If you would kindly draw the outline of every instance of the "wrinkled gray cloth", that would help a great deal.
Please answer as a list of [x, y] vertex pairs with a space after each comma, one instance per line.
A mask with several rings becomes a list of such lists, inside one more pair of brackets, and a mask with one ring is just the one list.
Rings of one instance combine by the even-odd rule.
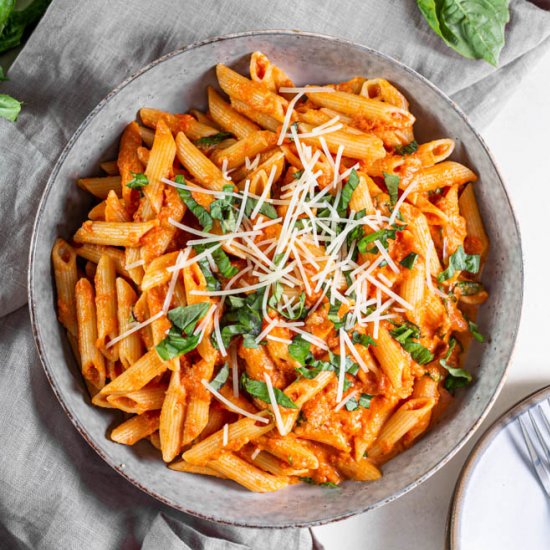
[[10, 93], [26, 103], [16, 125], [0, 119], [0, 414], [0, 548], [65, 549], [165, 549], [308, 549], [316, 546], [308, 530], [269, 530], [237, 529], [192, 518], [169, 510], [132, 486], [110, 469], [79, 436], [63, 412], [50, 389], [34, 349], [26, 304], [26, 264], [32, 221], [45, 182], [64, 145], [86, 115], [112, 88], [145, 64], [167, 52], [197, 40], [226, 33], [257, 29], [290, 28], [336, 35], [368, 45], [394, 57], [416, 69], [453, 97], [479, 126], [489, 121], [550, 43], [550, 14], [524, 0], [511, 1], [511, 21], [507, 28], [507, 41], [498, 70], [483, 62], [465, 60], [443, 45], [421, 18], [413, 0], [359, 0], [337, 3], [329, 0], [302, 0], [295, 3], [279, 0], [189, 0], [178, 2], [167, 0], [95, 0], [91, 2], [55, 0], [9, 72], [10, 82], [1, 84], [0, 93]]

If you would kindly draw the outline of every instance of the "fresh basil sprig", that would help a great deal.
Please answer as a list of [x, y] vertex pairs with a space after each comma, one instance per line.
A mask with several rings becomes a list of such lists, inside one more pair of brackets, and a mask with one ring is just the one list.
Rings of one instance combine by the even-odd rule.
[[397, 327], [389, 333], [411, 356], [413, 360], [422, 365], [431, 362], [433, 359], [433, 354], [421, 344], [415, 340], [420, 339], [420, 328], [410, 322], [406, 322], [400, 325], [394, 325]]
[[492, 65], [497, 66], [500, 53], [505, 43], [505, 27], [510, 17], [508, 8], [509, 0], [417, 0], [417, 4], [422, 14], [434, 32], [441, 37], [446, 44], [464, 57], [472, 59], [483, 59]]

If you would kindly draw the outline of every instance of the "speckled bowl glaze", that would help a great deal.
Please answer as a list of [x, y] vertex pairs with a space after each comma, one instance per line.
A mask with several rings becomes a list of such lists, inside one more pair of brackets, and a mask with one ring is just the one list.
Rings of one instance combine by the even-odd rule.
[[[128, 79], [109, 95], [87, 117], [63, 151], [49, 179], [36, 218], [30, 256], [29, 297], [33, 328], [40, 357], [54, 391], [76, 428], [105, 461], [136, 486], [176, 509], [215, 521], [251, 527], [276, 527], [307, 526], [329, 522], [373, 509], [406, 493], [442, 467], [464, 444], [484, 418], [500, 390], [513, 349], [520, 318], [523, 280], [521, 245], [517, 224], [503, 182], [485, 144], [456, 105], [432, 84], [406, 66], [369, 48], [336, 38], [294, 31], [268, 31], [246, 33], [213, 39], [167, 54]], [[457, 141], [453, 158], [470, 166], [481, 176], [475, 187], [492, 246], [483, 279], [491, 294], [478, 319], [482, 332], [491, 336], [487, 344], [473, 344], [466, 364], [477, 379], [470, 388], [459, 395], [440, 423], [412, 448], [389, 462], [383, 469], [384, 478], [372, 483], [345, 482], [335, 491], [302, 484], [271, 494], [252, 494], [232, 482], [170, 471], [147, 442], [128, 447], [111, 442], [106, 436], [111, 426], [120, 418], [116, 412], [92, 407], [65, 335], [56, 318], [50, 252], [56, 236], [70, 238], [90, 208], [91, 199], [74, 184], [76, 178], [97, 173], [98, 162], [114, 158], [121, 131], [143, 105], [182, 113], [192, 107], [205, 108], [206, 85], [215, 85], [214, 65], [220, 61], [245, 73], [250, 53], [259, 49], [284, 68], [297, 84], [343, 81], [357, 75], [381, 76], [395, 83], [409, 99], [417, 120], [415, 131], [419, 141], [450, 136]]]

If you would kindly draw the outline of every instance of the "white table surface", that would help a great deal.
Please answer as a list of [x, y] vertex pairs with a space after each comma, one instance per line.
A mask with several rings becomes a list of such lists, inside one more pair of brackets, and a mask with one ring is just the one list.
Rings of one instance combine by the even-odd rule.
[[522, 321], [515, 352], [503, 390], [488, 417], [470, 441], [453, 460], [420, 486], [394, 502], [370, 512], [339, 522], [315, 528], [315, 534], [328, 550], [401, 550], [405, 549], [442, 550], [445, 546], [446, 521], [453, 490], [459, 473], [474, 443], [494, 420], [514, 403], [533, 391], [550, 383], [550, 364], [547, 353], [549, 342], [547, 312], [550, 302], [547, 283], [550, 271], [550, 248], [548, 244], [548, 214], [550, 210], [550, 180], [548, 168], [550, 157], [550, 142], [547, 129], [550, 122], [550, 52], [547, 53], [536, 68], [525, 78], [496, 119], [481, 133], [492, 151], [501, 170], [520, 224], [525, 262], [525, 289]]

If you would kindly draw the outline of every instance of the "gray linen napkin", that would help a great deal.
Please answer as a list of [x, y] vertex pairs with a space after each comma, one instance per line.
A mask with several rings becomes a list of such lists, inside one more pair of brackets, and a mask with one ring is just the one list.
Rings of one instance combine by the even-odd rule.
[[107, 466], [77, 434], [52, 394], [35, 353], [26, 306], [26, 264], [32, 221], [45, 182], [64, 145], [90, 110], [115, 86], [146, 63], [167, 52], [200, 39], [231, 32], [275, 28], [296, 28], [344, 37], [379, 49], [416, 69], [453, 97], [479, 125], [489, 122], [550, 43], [550, 14], [523, 0], [512, 0], [507, 40], [498, 70], [482, 62], [464, 60], [443, 45], [420, 17], [413, 0], [358, 0], [336, 3], [329, 0], [302, 0], [293, 4], [282, 0], [257, 0], [251, 3], [234, 0], [155, 0], [75, 2], [71, 0], [55, 0], [9, 72], [10, 82], [2, 84], [2, 93], [10, 93], [26, 103], [16, 125], [0, 119], [0, 399], [0, 548], [65, 549], [79, 548], [102, 549], [122, 548], [169, 549], [310, 549], [316, 544], [308, 530], [272, 530], [238, 529], [202, 521], [167, 509], [125, 481]]

